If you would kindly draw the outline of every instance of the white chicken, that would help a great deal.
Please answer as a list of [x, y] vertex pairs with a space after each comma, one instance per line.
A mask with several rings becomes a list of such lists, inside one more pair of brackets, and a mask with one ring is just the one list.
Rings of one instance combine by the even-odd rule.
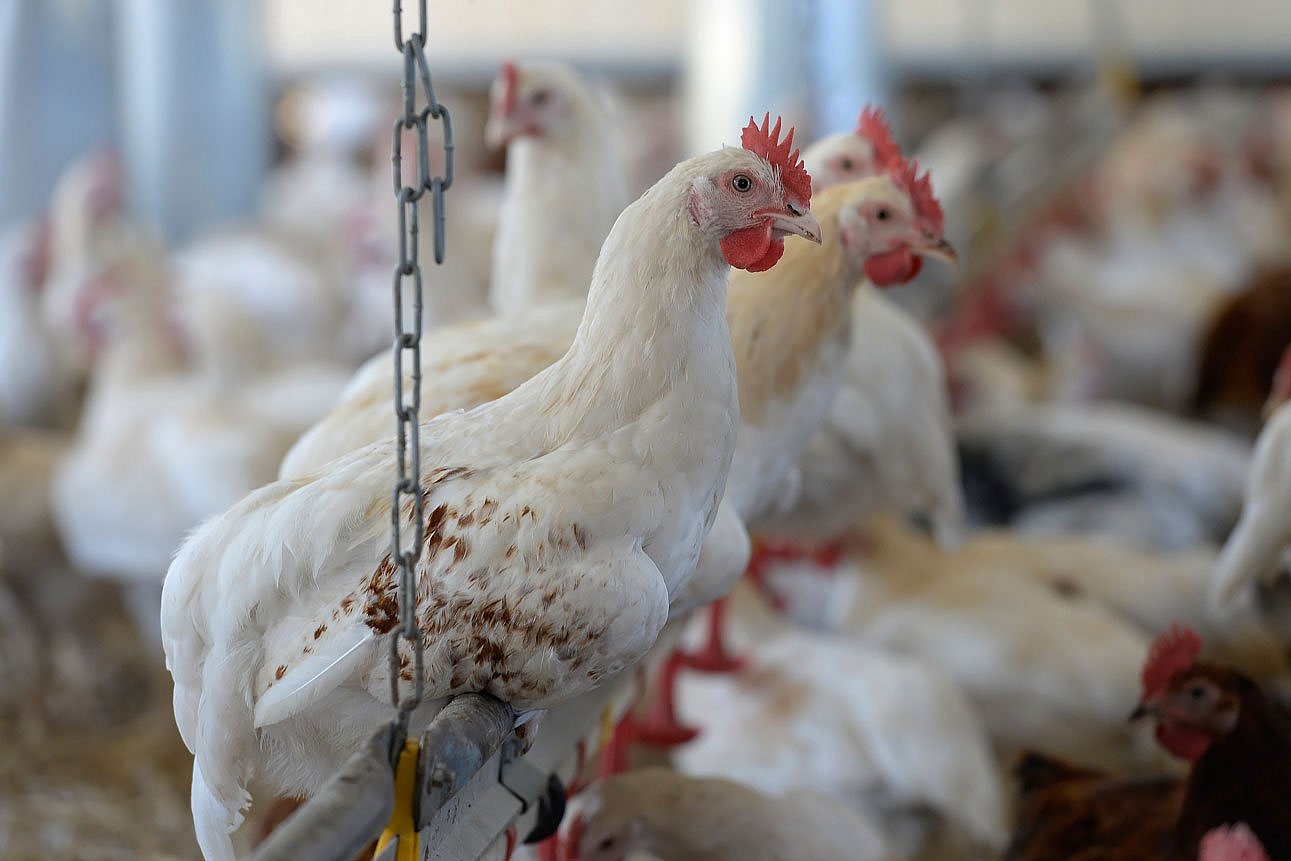
[[242, 337], [272, 368], [303, 361], [339, 361], [347, 358], [338, 348], [348, 309], [348, 294], [336, 273], [344, 271], [344, 258], [323, 245], [279, 231], [255, 225], [206, 234], [177, 252], [174, 257], [175, 299], [179, 322], [192, 332], [207, 324], [202, 310], [212, 293], [222, 302], [239, 310], [245, 328]]
[[79, 309], [77, 302], [85, 286], [122, 253], [145, 244], [132, 224], [122, 214], [124, 183], [120, 164], [111, 153], [95, 153], [73, 162], [60, 177], [54, 189], [46, 222], [48, 233], [29, 234], [28, 275], [40, 276], [40, 280], [28, 282], [37, 289], [26, 298], [7, 291], [4, 303], [20, 315], [34, 313], [27, 300], [39, 302], [39, 319], [7, 318], [14, 329], [1, 338], [0, 350], [8, 365], [3, 387], [27, 405], [21, 409], [40, 416], [41, 420], [70, 428], [75, 423], [90, 359], [74, 338], [61, 337], [77, 327]]
[[1288, 347], [1276, 376], [1266, 408], [1267, 421], [1258, 439], [1251, 463], [1244, 505], [1239, 522], [1225, 544], [1211, 582], [1210, 604], [1220, 616], [1232, 616], [1234, 605], [1249, 604], [1251, 584], [1260, 579], [1270, 578], [1280, 571], [1279, 561], [1285, 559], [1291, 546], [1291, 406], [1291, 351]]
[[703, 730], [696, 740], [674, 752], [675, 761], [686, 774], [731, 779], [777, 796], [805, 789], [819, 792], [871, 813], [884, 824], [885, 837], [910, 852], [929, 836], [923, 828], [902, 834], [920, 810], [931, 809], [978, 844], [998, 848], [1006, 837], [1004, 791], [985, 730], [961, 690], [933, 663], [885, 653], [845, 637], [801, 629], [772, 613], [746, 584], [731, 594], [731, 640], [748, 655], [746, 667], [731, 675], [683, 677], [678, 686], [678, 715]]
[[578, 802], [578, 810], [567, 829], [571, 845], [568, 857], [586, 861], [629, 861], [634, 858], [685, 859], [692, 861], [837, 861], [844, 858], [860, 861], [880, 861], [894, 857], [884, 851], [882, 837], [875, 825], [833, 799], [801, 790], [776, 798], [729, 780], [690, 777], [660, 768], [648, 768], [615, 776], [590, 786]]
[[[493, 304], [497, 312], [513, 319], [487, 319], [440, 327], [423, 351], [423, 371], [429, 384], [422, 384], [425, 415], [473, 406], [503, 395], [560, 357], [574, 337], [599, 246], [626, 201], [623, 174], [605, 104], [571, 68], [553, 63], [516, 65], [507, 63], [493, 87], [488, 133], [491, 143], [508, 146], [507, 188], [494, 241]], [[360, 367], [330, 416], [303, 436], [283, 461], [280, 477], [293, 478], [314, 470], [335, 457], [390, 435], [390, 413], [384, 408], [391, 372], [389, 353], [384, 350]], [[456, 291], [460, 270], [427, 272], [428, 320], [438, 324], [461, 315], [441, 313]], [[577, 211], [567, 236], [565, 219], [552, 219], [551, 213], [564, 208], [570, 194], [588, 202]], [[389, 290], [381, 290], [378, 318], [385, 321], [381, 331], [389, 330]], [[410, 367], [405, 374], [405, 392], [410, 392]], [[379, 280], [385, 285], [390, 277], [383, 271]]]
[[[851, 341], [842, 382], [825, 424], [809, 443], [800, 463], [802, 486], [791, 507], [761, 529], [766, 536], [792, 542], [787, 546], [777, 541], [777, 553], [801, 552], [794, 544], [832, 540], [884, 509], [926, 515], [938, 540], [949, 546], [959, 541], [963, 526], [963, 506], [943, 368], [931, 339], [918, 322], [871, 287], [860, 289], [852, 301]], [[916, 164], [902, 164], [914, 216], [929, 248], [923, 252], [955, 262], [958, 258], [943, 237], [944, 220], [928, 176], [918, 177]], [[896, 245], [868, 260], [864, 271], [874, 285], [908, 281], [920, 271], [921, 260], [908, 246]], [[875, 148], [880, 157], [896, 149], [889, 139]], [[878, 211], [876, 218], [887, 219], [892, 213]]]
[[74, 360], [59, 343], [41, 315], [40, 291], [44, 288], [50, 262], [50, 227], [45, 221], [36, 221], [13, 229], [0, 239], [0, 424], [30, 426], [69, 426], [74, 419], [79, 396], [79, 379]]
[[[893, 246], [907, 248], [913, 254], [941, 254], [947, 246], [941, 236], [926, 236], [912, 202], [909, 173], [898, 166], [894, 171], [827, 189], [817, 196], [816, 209], [824, 223], [822, 249], [814, 249], [802, 242], [787, 243], [785, 259], [770, 273], [734, 273], [730, 279], [727, 311], [736, 353], [742, 420], [723, 505], [739, 518], [737, 523], [718, 520], [687, 593], [673, 605], [673, 617], [711, 603], [710, 636], [702, 651], [683, 653], [680, 664], [693, 669], [722, 672], [739, 666], [722, 641], [722, 599], [746, 568], [750, 550], [744, 524], [756, 529], [778, 520], [778, 513], [801, 487], [797, 465], [806, 446], [828, 415], [849, 353], [852, 319], [847, 310], [869, 261], [890, 254]], [[655, 738], [681, 738], [690, 734], [671, 717], [669, 688], [678, 666], [665, 664], [660, 684], [663, 708], [653, 712]], [[900, 273], [876, 275], [884, 286]]]
[[[784, 234], [818, 236], [805, 172], [767, 127], [749, 123], [741, 150], [728, 148], [681, 163], [622, 213], [606, 241], [596, 267], [583, 321], [567, 354], [503, 398], [468, 412], [444, 414], [425, 423], [420, 436], [427, 541], [419, 568], [420, 630], [427, 646], [424, 705], [413, 715], [415, 730], [456, 693], [485, 690], [524, 710], [548, 707], [597, 685], [641, 658], [665, 624], [669, 599], [689, 579], [724, 488], [739, 418], [734, 363], [723, 308], [728, 267], [769, 268], [781, 257]], [[395, 567], [388, 556], [389, 488], [395, 467], [392, 443], [361, 448], [320, 474], [266, 486], [202, 527], [180, 549], [166, 580], [162, 616], [167, 663], [175, 679], [175, 720], [194, 755], [193, 806], [200, 846], [208, 859], [227, 859], [253, 780], [285, 794], [312, 792], [391, 712], [384, 648], [396, 620]]]
[[1216, 551], [1207, 547], [1172, 554], [1126, 546], [1095, 535], [1021, 535], [1015, 532], [984, 530], [974, 533], [946, 563], [964, 571], [1005, 571], [1046, 584], [1060, 597], [1096, 602], [1126, 623], [1149, 636], [1159, 635], [1180, 623], [1202, 634], [1210, 658], [1233, 666], [1265, 685], [1285, 688], [1289, 678], [1287, 657], [1276, 633], [1254, 609], [1237, 610], [1218, 619], [1210, 613], [1206, 598], [1214, 570]]
[[801, 461], [802, 489], [796, 505], [771, 524], [766, 535], [824, 540], [837, 537], [883, 510], [927, 516], [938, 542], [949, 548], [962, 539], [964, 509], [942, 361], [926, 331], [913, 317], [871, 287], [860, 290], [852, 304], [852, 339], [844, 379], [825, 428], [812, 439]]
[[[666, 703], [671, 701], [670, 687], [680, 666], [707, 671], [736, 669], [740, 661], [729, 654], [722, 639], [722, 599], [746, 568], [750, 548], [745, 526], [767, 522], [798, 489], [797, 463], [804, 447], [828, 413], [848, 351], [850, 318], [846, 310], [865, 265], [875, 252], [886, 253], [892, 243], [906, 243], [919, 254], [935, 243], [924, 238], [912, 213], [908, 187], [901, 185], [902, 174], [882, 174], [828, 189], [816, 196], [814, 209], [823, 222], [820, 250], [800, 241], [787, 242], [785, 255], [775, 269], [767, 273], [733, 272], [728, 285], [727, 317], [731, 330], [740, 385], [741, 426], [722, 506], [692, 582], [672, 603], [672, 618], [713, 603], [709, 639], [702, 650], [682, 654], [680, 664], [665, 663], [659, 683], [663, 707], [655, 711], [646, 732], [656, 739], [687, 737], [691, 732], [677, 723]], [[891, 213], [888, 219], [875, 218], [879, 210]]]
[[[155, 638], [158, 630], [160, 585], [171, 556], [187, 531], [272, 477], [282, 453], [329, 402], [340, 381], [333, 375], [316, 382], [308, 371], [254, 380], [232, 378], [212, 361], [198, 374], [188, 368], [182, 340], [169, 318], [169, 280], [162, 259], [143, 250], [128, 255], [87, 285], [78, 300], [79, 331], [95, 358], [85, 416], [53, 483], [53, 510], [68, 557], [83, 573], [123, 580], [139, 629]], [[207, 330], [236, 354], [238, 343], [227, 336], [240, 329], [208, 303]]]
[[[45, 286], [41, 296], [41, 312], [49, 332], [65, 333], [77, 329], [81, 309], [79, 303], [87, 285], [122, 257], [141, 250], [160, 255], [160, 248], [140, 232], [124, 214], [124, 178], [121, 165], [112, 153], [96, 153], [73, 163], [60, 178], [53, 192], [49, 213], [50, 235], [49, 267]], [[83, 380], [92, 360], [83, 352], [72, 357], [79, 380]]]
[[[275, 117], [277, 132], [294, 153], [267, 176], [260, 202], [260, 215], [266, 224], [318, 241], [329, 242], [345, 236], [356, 213], [361, 212], [370, 195], [371, 185], [366, 171], [357, 162], [356, 155], [370, 142], [375, 128], [380, 130], [382, 144], [388, 145], [389, 128], [382, 99], [369, 82], [354, 76], [324, 74], [291, 86], [280, 100]], [[389, 198], [389, 182], [382, 182], [383, 201]], [[388, 170], [381, 170], [382, 179], [388, 178]]]
[[978, 411], [960, 421], [957, 431], [971, 518], [1035, 534], [1093, 533], [1137, 546], [1172, 551], [1207, 545], [1223, 539], [1239, 516], [1250, 456], [1247, 444], [1234, 434], [1127, 404], [1104, 403], [1070, 404], [1054, 403], [1036, 406], [1018, 405]]
[[549, 62], [505, 63], [493, 86], [486, 138], [492, 146], [507, 146], [506, 190], [494, 242], [490, 301], [497, 314], [516, 313], [532, 305], [584, 297], [604, 237], [628, 201], [624, 166], [615, 141], [609, 106], [578, 74], [565, 65]]
[[964, 548], [949, 554], [898, 520], [880, 517], [868, 528], [869, 550], [851, 555], [832, 572], [795, 562], [772, 565], [765, 577], [772, 593], [792, 617], [812, 627], [850, 633], [866, 644], [933, 664], [959, 684], [982, 716], [999, 750], [1037, 749], [1111, 770], [1156, 767], [1162, 758], [1150, 735], [1125, 724], [1125, 704], [1138, 696], [1138, 670], [1150, 639], [1144, 632], [1093, 602], [1059, 594], [1028, 567], [1025, 553], [971, 552]]
[[1053, 241], [1041, 256], [1036, 291], [1041, 334], [1048, 354], [1081, 351], [1088, 363], [1069, 367], [1079, 377], [1097, 377], [1100, 397], [1178, 411], [1189, 403], [1204, 329], [1231, 287], [1246, 274], [1210, 272], [1206, 263], [1185, 255], [1198, 247], [1181, 242], [1170, 243], [1151, 232], [1127, 228], [1108, 237], [1065, 236]]
[[891, 165], [903, 163], [904, 156], [892, 137], [882, 112], [872, 107], [865, 107], [860, 114], [854, 131], [834, 133], [821, 138], [803, 151], [803, 159], [812, 178], [813, 189], [818, 191], [847, 182], [878, 174]]
[[1193, 395], [1199, 350], [1206, 327], [1225, 298], [1246, 282], [1259, 258], [1269, 259], [1267, 234], [1275, 248], [1286, 230], [1269, 195], [1249, 190], [1239, 177], [1225, 177], [1221, 134], [1232, 121], [1208, 121], [1199, 109], [1173, 97], [1160, 97], [1146, 107], [1107, 152], [1084, 185], [1097, 211], [1082, 233], [1063, 235], [1040, 249], [1036, 288], [1031, 296], [1038, 311], [1041, 336], [1048, 354], [1058, 356], [1080, 350], [1087, 355], [1083, 365], [1070, 368], [1082, 377], [1098, 376], [1101, 397], [1177, 411], [1186, 410]]
[[[171, 257], [158, 241], [136, 226], [125, 213], [122, 168], [111, 155], [98, 155], [73, 165], [59, 181], [51, 208], [51, 258], [48, 282], [42, 301], [46, 326], [53, 331], [69, 331], [77, 325], [78, 305], [87, 284], [125, 257], [154, 256], [156, 267], [168, 269], [174, 320], [194, 333], [206, 323], [200, 309], [210, 293], [241, 309], [246, 327], [244, 340], [256, 335], [256, 354], [274, 366], [305, 360], [334, 359], [348, 301], [336, 275], [341, 268], [341, 255], [332, 252], [327, 243], [315, 243], [279, 230], [249, 226], [201, 235]], [[83, 372], [89, 367], [87, 356], [73, 357]]]

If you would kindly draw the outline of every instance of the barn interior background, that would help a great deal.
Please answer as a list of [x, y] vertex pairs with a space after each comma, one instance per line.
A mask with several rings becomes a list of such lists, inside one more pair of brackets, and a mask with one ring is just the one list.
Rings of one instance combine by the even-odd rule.
[[[456, 158], [443, 267], [426, 266], [426, 330], [485, 315], [508, 157], [485, 140], [492, 88], [504, 61], [557, 60], [574, 66], [613, 107], [609, 146], [622, 153], [633, 198], [683, 158], [735, 142], [748, 117], [781, 114], [803, 144], [854, 128], [863, 105], [882, 106], [898, 143], [929, 172], [960, 262], [881, 294], [901, 323], [875, 317], [873, 376], [895, 391], [874, 394], [874, 459], [905, 471], [866, 479], [898, 486], [822, 550], [762, 579], [806, 578], [796, 624], [829, 643], [790, 643], [734, 677], [683, 684], [678, 709], [705, 734], [690, 746], [643, 756], [695, 774], [730, 776], [766, 792], [811, 790], [844, 799], [873, 825], [879, 858], [1000, 858], [1015, 820], [1008, 767], [1020, 750], [1036, 748], [1121, 774], [1179, 770], [1123, 719], [1136, 704], [1140, 663], [1150, 641], [1177, 620], [1198, 630], [1217, 655], [1281, 695], [1290, 691], [1291, 586], [1276, 539], [1232, 582], [1257, 495], [1291, 491], [1261, 480], [1282, 449], [1255, 449], [1291, 326], [1291, 17], [1283, 0], [1053, 0], [667, 0], [627, 4], [561, 0], [430, 0], [425, 52], [440, 100], [452, 110]], [[0, 9], [0, 715], [0, 857], [198, 858], [187, 797], [192, 759], [176, 732], [156, 624], [161, 577], [184, 534], [279, 473], [279, 462], [301, 434], [330, 411], [356, 367], [390, 345], [390, 274], [398, 256], [389, 148], [403, 70], [385, 4], [321, 0], [12, 0]], [[911, 358], [881, 337], [908, 324], [941, 361], [968, 534], [963, 544], [929, 539], [930, 513], [909, 499], [928, 453], [898, 441], [921, 417], [901, 412]], [[877, 681], [830, 652], [840, 643], [934, 667], [971, 712], [953, 731], [894, 711], [875, 717]], [[989, 771], [908, 762], [895, 752], [910, 738], [928, 748], [990, 751]], [[760, 761], [749, 749], [784, 744], [786, 765]], [[165, 360], [139, 357], [160, 343]]]

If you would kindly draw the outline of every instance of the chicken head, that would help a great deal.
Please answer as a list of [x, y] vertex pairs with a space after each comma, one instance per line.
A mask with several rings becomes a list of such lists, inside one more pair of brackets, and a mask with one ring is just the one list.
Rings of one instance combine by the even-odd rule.
[[[732, 149], [733, 163], [718, 174], [698, 177], [692, 182], [688, 209], [692, 222], [704, 234], [718, 239], [723, 256], [731, 266], [755, 272], [771, 268], [784, 252], [784, 236], [797, 235], [818, 243], [822, 240], [820, 226], [810, 211], [811, 183], [798, 151], [792, 149], [794, 132], [791, 127], [781, 140], [781, 119], [771, 128], [768, 113], [760, 127], [752, 117], [742, 136], [743, 155]], [[750, 160], [747, 152], [759, 157]]]

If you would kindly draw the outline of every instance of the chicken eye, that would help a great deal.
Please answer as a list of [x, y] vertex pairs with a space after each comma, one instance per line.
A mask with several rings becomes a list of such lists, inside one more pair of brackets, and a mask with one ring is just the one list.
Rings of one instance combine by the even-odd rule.
[[543, 89], [541, 89], [534, 92], [530, 97], [530, 103], [536, 107], [540, 107], [546, 103], [550, 97], [550, 91]]
[[753, 183], [751, 179], [747, 176], [742, 174], [737, 174], [731, 181], [731, 186], [736, 192], [745, 193], [751, 190]]
[[615, 845], [616, 841], [614, 836], [609, 836], [601, 840], [598, 846], [598, 850], [607, 850], [611, 848]]
[[1199, 685], [1197, 685], [1190, 688], [1188, 692], [1189, 696], [1194, 700], [1200, 700], [1204, 698], [1206, 691], [1204, 687]]
[[848, 157], [844, 157], [840, 159], [839, 165], [841, 169], [846, 172], [850, 172], [853, 168], [853, 161]]
[[889, 219], [891, 214], [887, 208], [879, 208], [875, 214], [876, 219], [880, 221], [885, 221]]

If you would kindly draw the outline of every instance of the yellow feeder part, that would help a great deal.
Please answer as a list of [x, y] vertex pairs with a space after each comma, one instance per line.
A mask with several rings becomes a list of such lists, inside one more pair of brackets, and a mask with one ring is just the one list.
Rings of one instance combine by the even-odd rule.
[[407, 739], [396, 763], [394, 786], [395, 794], [395, 805], [389, 822], [378, 841], [374, 857], [379, 857], [392, 841], [396, 842], [395, 861], [420, 861], [419, 835], [413, 813], [413, 804], [415, 796], [419, 747], [415, 740]]
[[614, 734], [614, 722], [615, 714], [612, 704], [607, 704], [601, 710], [599, 726], [599, 736], [597, 742], [596, 752], [600, 752], [609, 742], [612, 738]]

